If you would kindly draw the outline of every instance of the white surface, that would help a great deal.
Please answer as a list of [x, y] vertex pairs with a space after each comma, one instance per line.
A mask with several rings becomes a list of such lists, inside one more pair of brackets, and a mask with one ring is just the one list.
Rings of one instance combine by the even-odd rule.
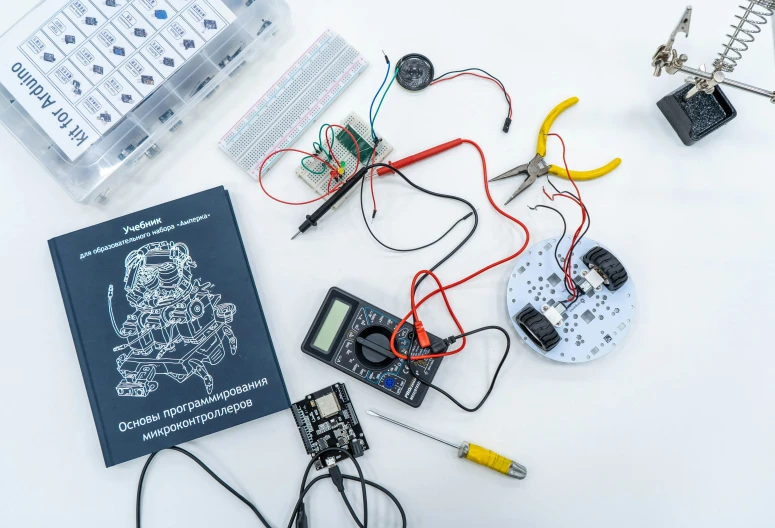
[[[105, 470], [46, 241], [51, 237], [223, 183], [231, 191], [247, 250], [292, 400], [337, 381], [346, 381], [372, 448], [361, 460], [367, 476], [398, 494], [413, 526], [682, 527], [771, 526], [775, 470], [771, 325], [773, 281], [763, 275], [771, 270], [773, 108], [765, 99], [728, 90], [740, 115], [733, 123], [689, 149], [682, 145], [654, 103], [681, 83], [681, 76], [652, 79], [649, 61], [656, 46], [666, 39], [685, 5], [676, 1], [630, 2], [426, 2], [395, 0], [388, 7], [364, 1], [313, 2], [293, 1], [297, 33], [260, 74], [246, 77], [216, 100], [207, 117], [180, 135], [189, 141], [166, 150], [141, 178], [150, 185], [128, 187], [103, 210], [73, 203], [4, 129], [0, 131], [2, 290], [3, 366], [0, 413], [0, 526], [134, 527], [134, 494], [143, 459]], [[342, 34], [374, 64], [324, 115], [333, 118], [354, 110], [364, 114], [383, 75], [380, 48], [395, 61], [408, 51], [426, 54], [440, 71], [478, 65], [502, 78], [514, 98], [514, 123], [508, 136], [500, 131], [506, 107], [498, 90], [484, 81], [462, 78], [413, 95], [395, 86], [384, 103], [377, 125], [396, 147], [396, 159], [459, 136], [481, 143], [494, 175], [532, 157], [538, 126], [552, 107], [573, 94], [582, 100], [556, 120], [553, 130], [565, 136], [570, 167], [591, 168], [619, 155], [624, 163], [611, 176], [581, 186], [594, 220], [590, 236], [617, 250], [638, 285], [639, 315], [624, 345], [601, 360], [582, 365], [560, 365], [516, 345], [489, 402], [475, 415], [466, 415], [437, 394], [430, 394], [421, 409], [413, 410], [301, 353], [299, 346], [328, 288], [335, 284], [398, 314], [408, 308], [409, 281], [416, 271], [436, 260], [454, 241], [413, 255], [389, 254], [369, 239], [354, 201], [326, 219], [318, 229], [289, 241], [308, 209], [283, 207], [264, 198], [255, 182], [218, 150], [217, 140], [328, 25]], [[308, 460], [289, 411], [193, 442], [188, 446], [238, 489], [248, 494], [274, 526], [285, 526], [296, 496], [301, 473]], [[144, 526], [258, 526], [248, 510], [177, 453], [165, 453], [155, 461], [145, 489]], [[446, 282], [506, 254], [522, 242], [521, 232], [492, 212], [483, 195], [479, 158], [466, 146], [406, 171], [421, 184], [470, 197], [481, 210], [481, 228], [469, 245], [439, 272]], [[373, 227], [393, 242], [426, 240], [456, 218], [461, 208], [410, 192], [394, 178], [376, 184], [380, 208]], [[491, 336], [473, 338], [464, 354], [446, 360], [436, 380], [469, 403], [480, 397], [499, 357], [501, 342]], [[529, 468], [526, 481], [513, 481], [456, 458], [455, 451], [365, 415], [370, 407], [451, 440], [477, 442], [512, 456]], [[503, 296], [511, 266], [506, 264], [449, 294], [466, 329], [491, 323], [509, 327]], [[713, 59], [737, 3], [697, 0], [690, 39], [678, 38], [678, 47], [696, 63]], [[732, 76], [753, 84], [775, 87], [770, 24]], [[322, 482], [307, 505], [314, 527], [351, 525], [333, 486]], [[507, 209], [529, 223], [534, 241], [558, 234], [562, 224], [550, 214], [527, 211], [526, 205], [542, 201], [538, 184]], [[292, 173], [299, 160], [286, 156], [266, 181], [277, 195], [311, 198], [313, 192]], [[373, 492], [370, 526], [398, 527], [395, 511]], [[426, 328], [442, 336], [454, 329], [436, 302], [423, 311]], [[36, 1], [4, 2], [1, 28], [6, 28]], [[560, 145], [550, 140], [549, 161], [560, 162]], [[514, 189], [506, 183], [493, 188], [501, 201]]]

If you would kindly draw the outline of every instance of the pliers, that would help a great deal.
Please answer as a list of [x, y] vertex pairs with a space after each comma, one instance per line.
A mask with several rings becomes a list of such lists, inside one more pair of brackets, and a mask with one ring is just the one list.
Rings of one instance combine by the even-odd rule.
[[[550, 174], [568, 179], [568, 174], [564, 168], [548, 164], [544, 159], [546, 152], [546, 138], [554, 121], [559, 114], [579, 101], [578, 97], [571, 97], [558, 105], [548, 114], [539, 131], [537, 145], [537, 154], [530, 162], [518, 166], [488, 181], [492, 182], [520, 175], [527, 175], [523, 182], [504, 204], [507, 204], [535, 182], [538, 177]], [[599, 169], [587, 171], [571, 171], [574, 180], [585, 181], [601, 177], [609, 173], [621, 164], [621, 158], [616, 158]]]

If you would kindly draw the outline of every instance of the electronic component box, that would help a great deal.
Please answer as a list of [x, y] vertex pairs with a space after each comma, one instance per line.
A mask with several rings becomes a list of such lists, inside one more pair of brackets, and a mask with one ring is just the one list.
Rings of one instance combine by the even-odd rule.
[[[179, 0], [162, 3], [135, 0], [88, 2], [44, 0], [0, 37], [0, 121], [76, 202], [102, 204], [133, 172], [145, 166], [172, 141], [190, 141], [184, 125], [188, 120], [206, 116], [206, 107], [217, 88], [230, 85], [245, 63], [258, 63], [290, 28], [290, 10], [285, 0]], [[127, 19], [121, 17], [129, 8], [151, 23], [140, 31], [126, 27]], [[223, 60], [234, 57], [239, 49], [239, 60]], [[175, 121], [165, 122], [173, 114]]]

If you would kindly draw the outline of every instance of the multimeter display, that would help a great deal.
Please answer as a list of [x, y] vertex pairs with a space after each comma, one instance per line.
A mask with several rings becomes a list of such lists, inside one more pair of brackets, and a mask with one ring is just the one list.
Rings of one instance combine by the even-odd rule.
[[[328, 293], [302, 346], [302, 351], [414, 407], [419, 407], [429, 387], [418, 381], [412, 374], [405, 361], [395, 356], [390, 348], [390, 339], [401, 319], [337, 288], [332, 288]], [[426, 354], [412, 338], [414, 327], [406, 322], [398, 331], [395, 342], [398, 351], [411, 357]], [[425, 382], [431, 382], [441, 362], [441, 357], [412, 362], [413, 369]], [[428, 334], [432, 342], [441, 341], [438, 337]]]
[[313, 343], [316, 348], [326, 353], [330, 352], [330, 348], [350, 309], [350, 305], [347, 304], [338, 299], [335, 299], [329, 309]]

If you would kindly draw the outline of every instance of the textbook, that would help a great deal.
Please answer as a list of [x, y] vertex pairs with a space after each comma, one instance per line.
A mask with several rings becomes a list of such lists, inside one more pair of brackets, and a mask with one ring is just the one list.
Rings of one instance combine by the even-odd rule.
[[49, 240], [49, 246], [105, 462], [108, 467], [288, 408], [290, 403], [227, 190], [218, 187]]

